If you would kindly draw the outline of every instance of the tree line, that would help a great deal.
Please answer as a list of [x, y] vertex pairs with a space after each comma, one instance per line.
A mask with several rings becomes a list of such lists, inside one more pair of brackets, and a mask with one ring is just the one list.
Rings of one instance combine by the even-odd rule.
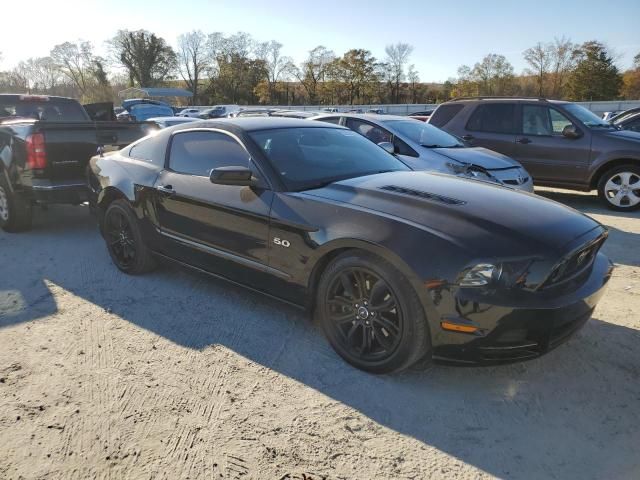
[[527, 68], [520, 74], [516, 74], [512, 65], [503, 54], [490, 53], [472, 66], [462, 65], [456, 75], [442, 84], [422, 82], [411, 60], [413, 47], [405, 42], [387, 45], [383, 59], [376, 58], [371, 51], [361, 48], [351, 49], [340, 55], [323, 46], [316, 46], [300, 64], [283, 54], [283, 45], [275, 40], [260, 42], [244, 32], [228, 35], [218, 32], [207, 34], [197, 31], [180, 34], [174, 48], [165, 39], [145, 30], [120, 30], [108, 42], [106, 57], [97, 55], [93, 45], [87, 41], [65, 42], [53, 47], [48, 56], [24, 60], [9, 71], [0, 72], [0, 91], [71, 96], [86, 102], [117, 100], [117, 92], [131, 86], [170, 86], [186, 88], [193, 93], [192, 104], [211, 104], [224, 103], [281, 105], [324, 104], [436, 103], [460, 96], [493, 95], [524, 95], [583, 101], [622, 99], [640, 99], [640, 52], [635, 58], [631, 69], [622, 73], [616, 65], [614, 56], [602, 42], [590, 41], [578, 45], [563, 37], [547, 43], [540, 42], [523, 52]]

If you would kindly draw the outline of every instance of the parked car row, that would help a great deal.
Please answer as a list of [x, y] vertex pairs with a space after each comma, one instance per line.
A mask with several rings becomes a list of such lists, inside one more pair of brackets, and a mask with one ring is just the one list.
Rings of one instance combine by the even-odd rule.
[[[75, 203], [88, 199], [114, 264], [127, 275], [149, 272], [164, 258], [311, 310], [316, 315], [331, 345], [347, 362], [372, 373], [396, 372], [432, 360], [457, 364], [493, 364], [535, 358], [563, 343], [589, 319], [611, 276], [612, 265], [600, 251], [608, 232], [599, 223], [565, 206], [533, 194], [532, 174], [551, 184], [581, 185], [576, 170], [603, 171], [605, 199], [616, 208], [632, 209], [640, 178], [636, 172], [639, 134], [620, 130], [573, 103], [523, 99], [473, 98], [441, 104], [426, 124], [407, 117], [333, 112], [304, 118], [286, 118], [303, 113], [270, 109], [235, 111], [235, 117], [207, 120], [174, 116], [146, 117], [146, 123], [91, 122], [85, 109], [72, 99], [19, 97], [2, 99], [6, 119], [0, 121], [0, 226], [8, 231], [26, 230], [32, 204], [54, 202]], [[133, 100], [124, 108], [136, 117], [162, 105]], [[128, 146], [106, 156], [104, 145], [122, 146], [126, 136]], [[524, 155], [520, 146], [539, 147]], [[99, 151], [86, 165], [91, 147]], [[102, 116], [103, 106], [90, 109]], [[36, 116], [24, 119], [27, 108]]]
[[[632, 113], [623, 117], [616, 123], [608, 123], [582, 106], [569, 102], [539, 99], [515, 98], [480, 97], [459, 99], [441, 104], [429, 119], [429, 123], [463, 139], [472, 146], [484, 147], [515, 159], [531, 174], [535, 185], [557, 187], [585, 191], [597, 190], [599, 196], [605, 205], [615, 210], [628, 211], [640, 208], [640, 134], [631, 130], [638, 119]], [[620, 129], [625, 124], [630, 130]]]

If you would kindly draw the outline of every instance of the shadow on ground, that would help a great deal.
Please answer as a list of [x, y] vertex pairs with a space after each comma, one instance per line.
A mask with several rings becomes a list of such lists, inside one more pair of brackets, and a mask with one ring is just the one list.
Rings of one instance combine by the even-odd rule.
[[0, 328], [57, 313], [57, 308], [48, 286], [53, 284], [74, 295], [112, 311], [124, 320], [195, 351], [218, 343], [259, 364], [264, 365], [353, 408], [383, 426], [432, 446], [495, 476], [518, 478], [569, 478], [588, 471], [591, 478], [638, 478], [640, 471], [638, 455], [640, 415], [640, 332], [595, 318], [573, 339], [543, 358], [523, 364], [491, 368], [464, 368], [436, 367], [424, 372], [412, 372], [396, 376], [372, 376], [349, 367], [334, 354], [321, 334], [300, 311], [209, 277], [169, 266], [143, 277], [124, 276], [112, 264], [94, 224], [83, 208], [60, 207], [45, 218], [39, 217], [34, 231], [17, 237], [0, 233], [0, 292], [21, 292], [25, 308], [0, 313]]

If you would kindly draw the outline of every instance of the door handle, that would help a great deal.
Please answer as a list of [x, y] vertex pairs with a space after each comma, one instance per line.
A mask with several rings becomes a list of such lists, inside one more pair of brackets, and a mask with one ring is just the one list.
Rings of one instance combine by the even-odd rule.
[[531, 140], [528, 138], [524, 137], [517, 140], [517, 142], [521, 144], [527, 144], [531, 143]]
[[466, 141], [469, 141], [474, 139], [475, 137], [472, 135], [469, 134], [462, 136], [462, 139]]
[[156, 188], [158, 191], [166, 195], [170, 196], [175, 194], [176, 192], [172, 187], [171, 185], [158, 185]]

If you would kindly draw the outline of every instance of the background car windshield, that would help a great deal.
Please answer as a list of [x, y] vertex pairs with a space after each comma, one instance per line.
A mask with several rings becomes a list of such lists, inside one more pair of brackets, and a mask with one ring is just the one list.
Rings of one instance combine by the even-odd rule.
[[302, 128], [277, 129], [251, 132], [250, 135], [257, 144], [261, 148], [280, 176], [289, 191], [298, 191], [318, 187], [334, 181], [387, 171], [410, 170], [407, 166], [381, 148], [355, 132], [339, 128]]
[[570, 103], [563, 106], [567, 111], [576, 117], [588, 127], [612, 127], [609, 123], [605, 121], [589, 110], [584, 107], [580, 105]]
[[444, 148], [460, 147], [464, 146], [457, 138], [447, 133], [432, 125], [412, 120], [398, 120], [385, 122], [391, 127], [404, 136], [421, 145], [430, 146], [436, 146]]
[[174, 115], [173, 111], [170, 107], [166, 107], [161, 105], [145, 104], [139, 104], [131, 107], [130, 110], [131, 114], [134, 115], [137, 121], [142, 121], [154, 117], [172, 116]]

